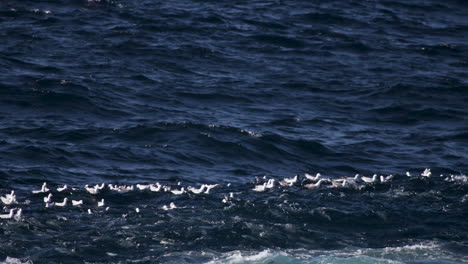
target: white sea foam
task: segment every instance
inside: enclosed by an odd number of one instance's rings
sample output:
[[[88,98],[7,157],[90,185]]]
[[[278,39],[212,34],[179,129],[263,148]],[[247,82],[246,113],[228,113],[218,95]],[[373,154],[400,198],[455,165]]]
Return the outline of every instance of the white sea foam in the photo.
[[[206,263],[213,264],[221,264],[256,263],[260,264],[271,263],[280,263],[301,264],[305,263],[330,264],[345,264],[349,263],[360,264],[401,264],[410,262],[413,263],[443,263],[448,264],[463,263],[467,260],[462,256],[456,256],[451,253],[446,251],[439,245],[433,242],[416,244],[397,247],[388,247],[380,249],[371,249],[367,248],[359,249],[349,249],[325,251],[321,250],[304,250],[304,249],[281,251],[269,249],[257,252],[232,251],[213,258],[214,259]]]
[[[21,259],[11,257],[7,256],[5,260],[6,261],[0,262],[0,264],[32,264],[33,262],[29,260],[22,261]]]

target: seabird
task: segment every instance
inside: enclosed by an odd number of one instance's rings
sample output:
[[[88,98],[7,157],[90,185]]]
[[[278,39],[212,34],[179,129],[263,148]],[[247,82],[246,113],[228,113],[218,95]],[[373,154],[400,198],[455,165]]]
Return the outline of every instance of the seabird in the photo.
[[[266,182],[260,185],[256,185],[252,190],[256,192],[263,192],[267,189],[266,188],[267,183]]]
[[[103,207],[105,204],[104,199],[101,199],[101,201],[98,201],[98,207]]]
[[[94,195],[99,193],[100,189],[98,188],[95,187],[97,186],[91,187],[90,188],[88,184],[87,184],[83,187],[85,188],[88,193],[89,191],[89,193]]]
[[[10,209],[10,210],[9,214],[0,214],[0,219],[9,219],[13,218],[14,212],[15,209]]]
[[[299,177],[300,176],[296,174],[293,178],[284,178],[284,180],[279,182],[281,186],[287,187],[291,187],[292,186],[296,183],[297,183]]]
[[[78,206],[83,204],[83,200],[77,200],[79,201],[73,200],[72,201],[72,205],[74,206]]]
[[[265,187],[265,188],[269,189],[274,188],[275,184],[275,179],[269,179]]]
[[[313,176],[307,173],[303,174],[305,175],[306,179],[314,181],[314,182],[319,180],[321,178],[321,174],[319,173],[316,174],[316,176]]]
[[[382,175],[380,177],[380,182],[382,183],[386,183],[392,180],[393,180],[394,176],[394,175],[391,174],[391,175],[386,176],[386,177]]]
[[[151,184],[150,187],[150,191],[155,192],[160,192],[162,188],[162,185],[158,182],[155,184]]]
[[[426,177],[430,177],[432,174],[429,168],[426,168],[422,174],[421,175],[421,176]]]
[[[139,190],[143,190],[150,189],[151,185],[149,185],[137,184],[136,186]]]
[[[1,196],[0,198],[3,203],[7,205],[11,205],[12,204],[17,203],[15,192],[13,189],[10,194],[6,194],[5,196]]]
[[[185,191],[185,190],[183,186],[180,190],[171,190],[171,192],[175,195],[180,195],[186,192]]]
[[[325,181],[328,181],[324,179],[320,179],[317,183],[313,183],[304,185],[304,187],[309,188],[307,189],[314,190],[320,188],[321,184]]]
[[[44,182],[40,190],[33,190],[32,193],[35,194],[48,192],[49,190],[46,185],[48,184],[45,182]]]
[[[206,185],[204,184],[199,188],[197,189],[191,186],[187,187],[188,190],[195,194],[199,194],[205,191],[206,187]]]
[[[206,189],[204,193],[207,194],[209,194],[210,190],[218,186],[219,184],[209,184],[205,185],[206,187]]]
[[[17,221],[19,221],[22,217],[22,208],[19,208],[15,215],[12,217]]]
[[[69,198],[64,198],[63,202],[58,202],[60,203],[56,202],[54,205],[56,206],[63,207],[67,205],[68,199]]]
[[[44,197],[43,199],[44,203],[50,203],[53,195],[51,194],[53,193],[49,193],[48,196]]]
[[[68,186],[66,185],[62,186],[64,187],[58,187],[57,190],[59,192],[63,192],[61,191],[67,190]]]
[[[378,179],[378,175],[376,174],[374,174],[372,178],[368,177],[366,177],[362,176],[361,178],[364,182],[369,183],[373,183],[377,181]]]

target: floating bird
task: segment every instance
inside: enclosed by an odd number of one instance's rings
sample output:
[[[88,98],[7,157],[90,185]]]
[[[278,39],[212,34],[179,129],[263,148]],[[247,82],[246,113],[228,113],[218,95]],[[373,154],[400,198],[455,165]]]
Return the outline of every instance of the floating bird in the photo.
[[[75,200],[72,200],[72,205],[74,206],[78,206],[83,204],[83,200],[77,200],[79,201]]]
[[[207,194],[209,194],[210,190],[220,185],[218,184],[209,184],[205,185],[206,187],[206,189],[204,193]]]
[[[103,207],[105,204],[104,199],[100,199],[102,200],[98,202],[98,207]]]
[[[160,192],[162,188],[162,185],[158,182],[155,184],[151,184],[150,187],[150,191],[155,192]]]
[[[284,178],[284,180],[279,182],[280,185],[286,187],[290,187],[294,185],[298,181],[299,175],[296,174],[293,178]]]
[[[89,193],[94,195],[99,193],[100,189],[98,188],[95,187],[97,186],[91,187],[90,188],[88,184],[87,184],[83,187],[85,188],[88,193],[89,191]]]
[[[139,208],[135,208],[136,213],[140,213],[140,209]]]
[[[406,176],[411,177],[412,176],[408,170],[406,173]]]
[[[205,191],[206,187],[206,185],[204,184],[199,188],[197,189],[191,186],[187,187],[187,190],[190,191],[195,194],[199,194]]]
[[[185,190],[183,186],[180,190],[171,190],[171,192],[175,195],[180,195],[186,192],[185,191]]]
[[[373,183],[377,181],[378,181],[378,175],[376,174],[374,174],[372,178],[368,177],[366,177],[362,176],[361,179],[366,183]]]
[[[43,199],[44,203],[50,203],[53,195],[51,194],[53,193],[49,193],[48,196],[44,197]]]
[[[329,181],[325,179],[320,179],[317,183],[313,183],[304,185],[304,187],[308,189],[313,190],[320,188],[322,183],[325,181]]]
[[[426,177],[430,177],[432,174],[430,170],[431,169],[426,168],[422,174],[421,175],[421,176]]]
[[[150,189],[151,185],[147,185],[137,184],[136,186],[139,190],[143,190]]]
[[[87,212],[90,216],[92,213],[91,209],[88,209]]]
[[[335,180],[333,179],[329,179],[329,183],[330,181],[332,185],[332,187],[336,188],[340,188],[345,186],[344,185],[348,182],[347,181],[346,179],[339,179]]]
[[[18,221],[22,219],[22,208],[19,208],[14,216],[13,215],[14,220]]]
[[[386,176],[381,175],[380,178],[380,182],[382,183],[386,183],[391,181],[392,179],[393,181],[394,175],[389,175],[385,177]]]
[[[269,179],[265,187],[265,188],[269,189],[274,188],[275,184],[275,179]]]
[[[256,192],[262,192],[266,191],[267,182],[266,184],[266,182],[260,185],[256,185],[252,190]]]
[[[58,186],[57,191],[60,192],[64,191],[68,189],[68,186],[66,185],[62,186],[64,187],[59,187]]]
[[[1,196],[0,198],[3,203],[7,205],[11,205],[12,204],[17,203],[15,192],[13,189],[10,194],[6,194],[5,196]]]
[[[48,192],[50,190],[47,188],[47,184],[48,183],[44,182],[40,190],[36,190],[32,191],[33,194],[44,193]]]
[[[305,175],[306,179],[314,181],[314,182],[319,180],[321,178],[321,174],[319,173],[316,174],[316,176],[313,176],[307,173],[303,174]]]
[[[10,209],[10,210],[9,214],[0,214],[0,219],[9,219],[13,218],[14,214],[14,210],[16,209]]]
[[[54,205],[56,206],[63,207],[67,205],[68,199],[69,198],[64,198],[63,202],[56,202]]]

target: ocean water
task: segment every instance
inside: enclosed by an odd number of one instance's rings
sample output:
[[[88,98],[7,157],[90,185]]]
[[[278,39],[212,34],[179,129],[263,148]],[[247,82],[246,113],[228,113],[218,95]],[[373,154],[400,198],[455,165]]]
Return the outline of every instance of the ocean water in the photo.
[[[136,1],[124,0],[0,0],[0,194],[6,201],[0,201],[0,262],[11,263],[384,263],[439,264],[468,263],[468,5],[466,1],[404,0],[333,1],[213,0]],[[337,180],[357,174],[370,177],[377,173],[377,182],[369,183],[348,179],[345,185]],[[306,175],[322,174],[322,186],[308,189]],[[207,184],[215,186],[207,193],[196,194],[187,189]],[[166,190],[139,190],[137,184],[153,184],[157,182]],[[104,188],[93,195],[83,187],[105,183]],[[281,186],[278,182],[299,175],[298,182]],[[273,187],[258,191],[270,179],[276,180]],[[133,186],[133,190],[111,190],[116,186]],[[48,191],[34,194],[45,181]],[[53,193],[50,203],[43,202],[48,193]],[[73,206],[70,200],[83,201],[83,205]],[[61,193],[56,189],[65,185],[69,188]],[[16,200],[8,203],[12,189]],[[58,206],[67,197],[67,206]],[[103,198],[105,206],[97,206]]]

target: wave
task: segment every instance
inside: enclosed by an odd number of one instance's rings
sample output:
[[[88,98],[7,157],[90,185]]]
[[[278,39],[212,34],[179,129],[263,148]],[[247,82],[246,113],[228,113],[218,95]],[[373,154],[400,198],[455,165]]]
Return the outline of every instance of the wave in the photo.
[[[454,254],[446,250],[445,245],[432,242],[421,242],[423,243],[409,245],[398,247],[387,247],[380,249],[359,248],[355,249],[351,248],[337,251],[305,250],[298,249],[285,251],[281,250],[267,249],[259,251],[234,251],[216,255],[212,253],[207,253],[208,256],[214,259],[204,262],[208,264],[219,264],[224,263],[228,264],[243,263],[289,263],[293,264],[310,263],[327,263],[331,264],[346,263],[366,264],[367,263],[398,264],[408,263],[415,264],[430,263],[457,264],[466,263],[467,259],[461,254]]]

